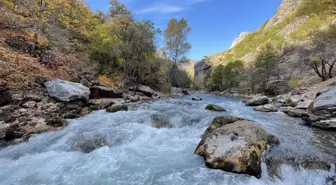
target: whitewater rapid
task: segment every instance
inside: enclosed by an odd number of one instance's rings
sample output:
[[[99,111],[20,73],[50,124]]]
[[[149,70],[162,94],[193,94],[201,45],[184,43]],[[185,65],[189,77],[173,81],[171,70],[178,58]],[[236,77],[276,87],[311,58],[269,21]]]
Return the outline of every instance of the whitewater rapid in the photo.
[[[308,155],[317,156],[330,162],[336,162],[336,136],[331,133],[312,129],[302,125],[301,120],[290,118],[281,113],[262,113],[254,111],[237,100],[211,95],[197,94],[205,100],[201,102],[192,101],[190,96],[182,97],[186,101],[190,101],[191,105],[179,105],[180,99],[168,99],[132,106],[128,112],[107,113],[103,110],[92,113],[84,117],[69,121],[70,125],[58,132],[51,132],[32,137],[28,142],[0,149],[0,185],[227,185],[241,185],[245,184],[252,185],[280,184],[287,185],[326,185],[326,179],[335,175],[336,173],[317,170],[296,170],[289,166],[281,165],[281,178],[273,179],[267,175],[265,164],[263,164],[263,174],[261,179],[245,175],[239,175],[206,168],[202,158],[193,154],[202,134],[215,116],[226,114],[234,115],[256,121],[265,129],[278,137],[281,143],[279,147],[274,150],[278,153],[293,156],[301,156]],[[79,137],[105,137],[110,145],[98,149],[88,154],[72,151],[71,146]],[[167,115],[174,126],[174,129],[152,129],[150,116],[155,113],[159,113]],[[204,107],[209,103],[215,103],[226,108],[228,112],[220,113],[207,111]]]

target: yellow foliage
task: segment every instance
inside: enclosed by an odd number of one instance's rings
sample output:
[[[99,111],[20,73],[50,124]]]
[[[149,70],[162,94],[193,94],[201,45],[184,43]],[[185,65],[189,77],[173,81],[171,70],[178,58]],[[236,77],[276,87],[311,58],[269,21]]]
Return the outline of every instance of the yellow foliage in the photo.
[[[100,74],[99,79],[100,84],[101,84],[108,87],[115,89],[117,85],[117,84],[116,80],[110,78],[105,75],[101,75]]]

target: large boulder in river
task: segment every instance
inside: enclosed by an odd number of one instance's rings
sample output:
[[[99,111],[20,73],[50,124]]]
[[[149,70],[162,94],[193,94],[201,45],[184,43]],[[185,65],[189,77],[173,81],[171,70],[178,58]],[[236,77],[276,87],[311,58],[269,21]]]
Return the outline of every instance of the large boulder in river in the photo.
[[[6,105],[10,103],[12,99],[11,94],[10,94],[8,89],[6,87],[2,86],[0,86],[0,106],[2,106]]]
[[[103,86],[94,86],[90,88],[91,95],[90,93],[90,99],[108,98],[123,98],[123,96],[122,92],[118,92],[111,88],[110,88]]]
[[[208,104],[205,109],[213,111],[221,112],[222,111],[226,111],[223,107],[213,104]]]
[[[267,150],[267,145],[279,144],[278,138],[268,133],[254,122],[231,116],[222,116],[215,118],[209,127],[202,136],[202,140],[196,148],[195,153],[203,157],[204,157],[206,166],[210,168],[223,170],[229,172],[247,174],[260,178],[261,174],[261,160],[262,156]]]
[[[318,93],[316,98],[313,104],[312,109],[313,113],[316,115],[327,117],[336,117],[336,86],[332,86],[324,89]]]
[[[65,102],[68,102],[76,100],[88,100],[90,95],[90,89],[79,83],[75,83],[67,81],[61,80],[50,80],[52,81],[48,81],[44,84],[50,96],[57,99],[57,100]]]
[[[152,126],[152,127],[160,129],[161,128],[173,128],[172,124],[170,123],[169,118],[163,115],[159,114],[154,114],[151,116]]]
[[[269,103],[269,98],[266,96],[256,96],[254,97],[253,97],[250,99],[244,101],[244,103],[248,106],[257,106],[264,105]]]

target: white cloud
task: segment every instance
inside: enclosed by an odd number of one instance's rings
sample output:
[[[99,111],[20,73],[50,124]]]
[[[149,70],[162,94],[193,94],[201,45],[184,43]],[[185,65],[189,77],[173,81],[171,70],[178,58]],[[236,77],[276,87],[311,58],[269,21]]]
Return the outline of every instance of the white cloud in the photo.
[[[192,8],[193,5],[198,3],[202,3],[210,0],[183,0],[185,1],[177,0],[171,0],[169,1],[167,0],[163,2],[160,0],[160,3],[155,3],[148,7],[140,10],[137,12],[138,14],[153,13],[161,13],[163,14],[180,12],[184,10]]]
[[[169,13],[180,12],[184,10],[186,8],[178,6],[164,5],[157,5],[155,6],[154,6],[147,8],[141,10],[136,13],[142,14],[145,13]]]

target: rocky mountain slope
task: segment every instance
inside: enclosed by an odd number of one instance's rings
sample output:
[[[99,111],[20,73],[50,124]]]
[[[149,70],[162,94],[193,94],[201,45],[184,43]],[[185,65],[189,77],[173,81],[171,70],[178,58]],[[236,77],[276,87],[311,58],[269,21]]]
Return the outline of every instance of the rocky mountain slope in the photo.
[[[336,23],[336,0],[284,0],[276,12],[274,16],[267,21],[257,30],[248,34],[243,32],[232,44],[232,47],[228,50],[214,55],[210,57],[210,61],[211,65],[225,64],[235,60],[242,60],[247,63],[255,60],[256,54],[262,45],[269,42],[280,51],[285,47],[295,44],[296,45],[300,45],[309,44],[310,40],[309,35],[314,32],[328,28],[332,24]]]

